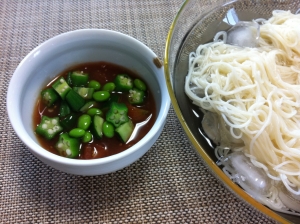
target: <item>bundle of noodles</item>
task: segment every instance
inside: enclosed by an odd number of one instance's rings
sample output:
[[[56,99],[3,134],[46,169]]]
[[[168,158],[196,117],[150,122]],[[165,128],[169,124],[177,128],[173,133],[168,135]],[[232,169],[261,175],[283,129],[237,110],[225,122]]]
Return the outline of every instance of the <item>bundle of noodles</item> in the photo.
[[[190,54],[188,74],[186,78],[185,91],[194,104],[207,111],[215,113],[224,121],[232,137],[243,142],[242,147],[232,148],[231,151],[242,151],[250,160],[255,167],[262,168],[270,179],[284,184],[287,190],[296,195],[300,195],[300,15],[291,13],[287,11],[274,11],[271,19],[263,21],[260,27],[260,37],[258,41],[258,47],[253,48],[230,45],[220,41],[200,45],[195,52]]]

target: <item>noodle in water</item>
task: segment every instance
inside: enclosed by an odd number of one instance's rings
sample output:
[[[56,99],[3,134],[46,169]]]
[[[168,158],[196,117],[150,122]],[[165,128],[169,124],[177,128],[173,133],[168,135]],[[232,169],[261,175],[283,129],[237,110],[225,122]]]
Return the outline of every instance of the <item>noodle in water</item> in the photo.
[[[249,47],[226,44],[226,32],[219,33],[213,42],[201,45],[189,57],[189,69],[185,85],[185,92],[195,105],[199,106],[206,116],[218,122],[211,133],[217,132],[222,133],[228,133],[213,140],[217,145],[215,152],[220,164],[224,166],[224,172],[243,187],[246,191],[262,203],[276,210],[294,214],[295,209],[288,206],[280,196],[282,192],[298,200],[300,199],[300,56],[300,14],[293,14],[288,11],[273,11],[273,16],[267,20],[259,19],[253,22],[260,25],[257,47]],[[262,180],[256,189],[245,182],[238,171],[244,169],[235,161],[243,161],[250,170],[254,170]],[[218,39],[221,35],[225,35],[222,41]],[[211,139],[211,135],[206,132]]]

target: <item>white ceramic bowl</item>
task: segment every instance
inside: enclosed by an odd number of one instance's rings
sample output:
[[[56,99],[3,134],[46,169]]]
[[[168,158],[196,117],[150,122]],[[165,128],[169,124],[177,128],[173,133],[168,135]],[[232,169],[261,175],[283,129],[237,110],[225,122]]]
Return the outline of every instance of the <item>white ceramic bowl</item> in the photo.
[[[33,50],[24,58],[15,71],[12,77],[8,88],[7,99],[7,108],[10,121],[17,135],[25,144],[33,155],[45,163],[54,168],[68,173],[80,175],[97,175],[104,174],[116,171],[125,167],[136,161],[148,151],[162,132],[170,105],[170,100],[166,85],[163,68],[157,60],[157,56],[145,45],[132,37],[113,31],[97,29],[84,29],[69,32],[59,35],[48,40]],[[130,148],[118,154],[104,158],[89,160],[68,159],[51,153],[40,146],[34,133],[33,122],[33,110],[41,88],[58,74],[71,66],[87,62],[95,62],[97,61],[105,61],[120,65],[138,73],[146,82],[153,94],[156,102],[157,114],[156,120],[153,126],[143,139]]]

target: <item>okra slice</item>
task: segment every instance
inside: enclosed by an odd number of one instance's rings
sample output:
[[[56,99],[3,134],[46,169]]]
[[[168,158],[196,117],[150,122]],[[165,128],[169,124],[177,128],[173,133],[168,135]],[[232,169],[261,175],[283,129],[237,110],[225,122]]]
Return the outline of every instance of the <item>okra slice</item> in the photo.
[[[146,91],[147,87],[145,83],[141,80],[139,79],[135,79],[133,82],[135,87],[140,90],[145,91]]]
[[[48,88],[46,89],[41,91],[42,102],[48,106],[46,107],[51,107],[59,98],[59,96],[53,88]]]
[[[93,95],[94,91],[94,89],[93,88],[79,87],[73,87],[73,90],[78,93],[81,97],[87,100],[91,99]]]
[[[132,104],[142,104],[144,101],[145,96],[145,92],[136,88],[131,89],[133,90],[129,90],[128,99],[128,101]]]
[[[134,125],[132,121],[130,120],[127,121],[127,122],[121,125],[117,128],[115,130],[116,133],[118,133],[124,143],[126,143],[129,139],[134,129]]]
[[[89,78],[89,74],[87,73],[86,73],[79,71],[73,71],[68,74],[70,81],[71,82],[73,86],[80,87],[86,86],[88,83]]]
[[[129,118],[127,114],[128,113],[128,109],[126,105],[122,103],[111,102],[111,107],[110,107],[106,115],[106,120],[110,122],[116,127],[118,127],[129,120]]]
[[[77,93],[72,89],[67,93],[66,97],[66,101],[67,101],[69,105],[72,109],[73,110],[77,112],[79,112],[81,108],[85,105],[85,100]]]
[[[92,132],[95,137],[95,138],[99,139],[102,138],[103,134],[102,127],[103,127],[104,119],[98,115],[95,115],[92,120],[91,129]]]
[[[80,144],[79,140],[75,138],[71,138],[68,134],[69,133],[64,133],[59,136],[59,139],[55,146],[60,155],[69,158],[74,158],[78,157],[80,149]]]
[[[44,137],[49,140],[55,137],[56,134],[60,133],[63,129],[64,128],[60,125],[59,118],[60,117],[55,117],[51,118],[47,116],[43,115],[41,121],[41,122],[36,128],[36,133]]]
[[[66,99],[65,98],[67,94],[71,89],[71,88],[63,77],[61,77],[53,83],[52,88],[59,94],[62,99]]]
[[[133,88],[133,81],[131,77],[130,77],[126,74],[118,74],[114,80],[115,86],[115,90],[118,91],[128,91]]]

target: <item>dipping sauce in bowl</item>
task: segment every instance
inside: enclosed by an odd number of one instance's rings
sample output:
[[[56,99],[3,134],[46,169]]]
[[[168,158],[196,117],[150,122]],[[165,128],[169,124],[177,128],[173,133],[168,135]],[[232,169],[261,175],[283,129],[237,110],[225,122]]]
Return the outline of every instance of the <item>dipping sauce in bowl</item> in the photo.
[[[7,109],[11,124],[19,138],[24,142],[30,152],[47,165],[67,173],[79,175],[99,175],[113,172],[121,169],[135,162],[151,148],[163,130],[170,104],[170,100],[167,89],[162,67],[158,65],[157,55],[143,43],[127,35],[115,31],[94,29],[85,29],[64,33],[47,40],[29,53],[18,66],[10,82],[7,97]],[[89,133],[93,135],[86,138],[77,133],[71,134],[72,129],[77,128],[78,120],[66,130],[59,130],[55,138],[61,138],[59,144],[55,139],[50,151],[47,144],[42,143],[36,132],[43,133],[43,129],[37,128],[41,118],[42,113],[44,106],[38,103],[43,88],[50,89],[54,86],[58,91],[58,102],[70,98],[69,101],[74,101],[73,97],[86,91],[89,96],[99,104],[99,108],[103,115],[97,114],[97,121],[106,121],[109,109],[105,109],[103,99],[109,101],[115,95],[122,95],[119,90],[103,89],[106,82],[112,82],[117,77],[117,73],[129,75],[133,81],[137,78],[144,82],[147,88],[144,94],[144,102],[132,105],[125,102],[121,96],[116,103],[121,104],[127,108],[127,115],[124,119],[133,123],[128,125],[129,129],[134,128],[128,132],[114,131],[107,133],[108,138],[97,124],[97,135],[85,125],[78,127],[84,129],[82,133]],[[63,76],[66,82],[62,80],[62,84],[68,83],[68,71],[90,74],[86,85],[81,86],[69,85],[72,98],[67,91],[61,98],[60,93],[69,88],[64,85],[60,86],[59,81]],[[76,97],[75,103],[71,103],[71,113],[76,112],[79,116],[89,114],[91,126],[94,122],[95,114],[80,109],[90,100],[83,100]],[[119,146],[109,155],[109,149],[101,143],[102,147],[108,150],[95,150],[94,139],[102,135],[101,139]],[[138,121],[132,113],[134,109],[148,110],[148,116]],[[54,123],[54,130],[49,131],[50,135],[57,131],[56,123],[61,123],[66,114],[60,117],[60,114],[50,115],[58,118]],[[73,151],[65,146],[70,142],[69,137],[74,138],[79,150]],[[80,87],[89,88],[92,81],[92,86],[99,81],[101,86],[99,90],[96,85],[92,96],[90,91],[85,89],[81,90],[75,89]],[[113,76],[100,78],[99,73],[103,73],[108,66],[112,70]],[[106,90],[110,97],[98,93],[93,98],[94,93]],[[80,151],[81,147],[90,145],[89,149],[84,153]],[[139,137],[133,137],[138,126],[144,126],[137,132]],[[48,133],[48,124],[41,124],[41,128],[45,127]],[[127,101],[134,101],[134,96]],[[128,133],[119,137],[120,133]],[[145,125],[140,124],[145,120]],[[121,128],[115,126],[115,130]],[[118,143],[112,140],[114,137]],[[56,151],[53,146],[57,145]],[[74,94],[75,90],[80,92]],[[105,68],[100,68],[105,64]],[[130,89],[126,94],[130,94]]]
[[[42,94],[38,100],[34,112],[33,118],[34,128],[36,131],[37,137],[43,148],[53,153],[66,157],[82,159],[91,159],[107,157],[116,154],[125,150],[133,145],[146,135],[154,124],[156,113],[154,98],[144,81],[136,74],[128,69],[115,64],[104,62],[96,62],[82,64],[68,69],[60,74],[43,88],[42,92],[49,90],[56,96],[57,100],[49,105],[49,100],[43,100]],[[106,119],[112,109],[112,103],[124,106],[128,120],[131,124],[131,128],[125,131],[129,134],[123,140],[118,132],[118,127],[127,122],[123,121],[120,125],[115,125]],[[77,108],[72,108],[72,102],[69,102],[67,96],[64,99],[54,90],[53,85],[62,78],[70,83],[65,85],[72,87],[68,90],[75,90],[81,100],[82,105]],[[42,133],[40,134],[37,128],[41,122],[43,115],[51,118],[58,117],[58,125],[62,127],[51,139],[47,139]],[[61,134],[68,134],[67,138],[75,139],[78,143],[73,154],[67,155],[65,151],[58,148]],[[82,85],[72,83],[72,74],[74,71],[80,74],[85,74],[88,78]],[[118,89],[118,79],[124,76],[127,78],[131,88],[127,90]],[[100,119],[99,136],[93,126],[98,125],[95,116]],[[79,122],[87,119],[88,124],[84,128]],[[137,98],[132,100],[133,94],[141,94],[134,97]],[[139,100],[139,102],[134,101]]]

